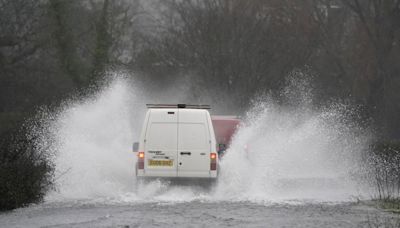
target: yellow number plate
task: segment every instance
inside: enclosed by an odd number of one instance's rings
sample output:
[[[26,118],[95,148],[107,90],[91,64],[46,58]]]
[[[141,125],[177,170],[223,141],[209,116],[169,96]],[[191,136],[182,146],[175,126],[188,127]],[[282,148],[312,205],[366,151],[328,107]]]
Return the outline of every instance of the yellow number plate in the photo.
[[[148,163],[149,166],[173,166],[173,160],[149,160]]]

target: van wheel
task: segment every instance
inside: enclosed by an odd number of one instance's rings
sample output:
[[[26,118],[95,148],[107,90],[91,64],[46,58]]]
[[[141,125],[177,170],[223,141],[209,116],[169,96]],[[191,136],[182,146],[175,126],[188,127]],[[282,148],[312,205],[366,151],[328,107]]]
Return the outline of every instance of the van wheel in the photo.
[[[210,180],[210,188],[214,188],[217,184],[218,180],[217,178]]]
[[[138,170],[137,163],[135,165],[135,176],[137,177]]]
[[[140,189],[145,183],[143,179],[144,178],[136,177],[136,182],[134,188],[135,194],[138,194],[140,191]]]

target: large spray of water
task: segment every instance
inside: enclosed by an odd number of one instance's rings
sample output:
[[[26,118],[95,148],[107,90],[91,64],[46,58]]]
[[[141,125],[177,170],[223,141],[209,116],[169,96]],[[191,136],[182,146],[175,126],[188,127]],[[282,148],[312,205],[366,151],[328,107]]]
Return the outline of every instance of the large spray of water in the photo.
[[[361,183],[355,178],[359,171],[362,153],[368,149],[369,133],[357,125],[351,117],[357,111],[348,106],[336,103],[321,107],[313,107],[312,102],[312,92],[310,88],[309,81],[290,78],[287,86],[282,93],[284,102],[277,103],[271,97],[266,96],[257,100],[245,119],[244,126],[237,132],[229,152],[222,162],[222,174],[215,195],[217,197],[234,199],[280,201],[306,201],[338,201],[349,200],[353,197],[358,197],[365,192],[359,189]]]
[[[160,100],[137,88],[129,80],[117,78],[95,96],[82,101],[67,102],[56,114],[48,115],[53,117],[42,121],[46,129],[45,133],[38,143],[46,146],[54,156],[56,167],[56,190],[48,195],[47,201],[60,201],[81,199],[88,200],[105,200],[109,202],[215,200],[247,200],[267,202],[278,202],[292,200],[301,201],[308,200],[329,201],[348,200],[360,194],[351,175],[357,169],[357,159],[368,143],[368,135],[362,132],[348,117],[349,107],[336,104],[320,108],[313,107],[311,92],[307,90],[307,83],[295,81],[288,82],[288,87],[281,93],[287,101],[279,104],[267,96],[257,100],[244,118],[244,123],[235,136],[231,147],[221,163],[221,174],[214,189],[203,191],[194,187],[170,186],[159,181],[137,186],[134,174],[135,154],[131,152],[132,142],[137,141],[145,111],[144,104]],[[181,97],[162,98],[161,100],[182,100],[183,94],[177,94]]]

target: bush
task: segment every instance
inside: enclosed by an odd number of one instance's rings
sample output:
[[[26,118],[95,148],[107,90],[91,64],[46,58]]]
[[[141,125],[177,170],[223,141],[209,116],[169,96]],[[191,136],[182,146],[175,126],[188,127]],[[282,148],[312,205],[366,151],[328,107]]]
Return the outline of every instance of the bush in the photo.
[[[400,202],[396,199],[400,199],[400,142],[380,142],[373,145],[371,152],[367,158],[368,170],[368,174],[373,183],[377,193],[376,198],[380,200],[387,201]]]
[[[31,203],[36,203],[41,201],[47,191],[52,185],[52,180],[54,168],[49,158],[46,154],[39,152],[36,148],[35,139],[26,135],[27,129],[23,130],[15,130],[6,132],[1,134],[0,143],[0,210],[9,210],[24,206]]]

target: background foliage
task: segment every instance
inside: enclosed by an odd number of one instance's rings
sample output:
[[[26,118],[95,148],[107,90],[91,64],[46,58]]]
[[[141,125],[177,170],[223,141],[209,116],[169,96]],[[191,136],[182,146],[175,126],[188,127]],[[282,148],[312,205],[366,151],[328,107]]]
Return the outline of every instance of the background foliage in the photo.
[[[400,133],[400,0],[221,0],[153,1],[129,0],[0,0],[0,132],[2,140],[12,137],[23,139],[26,133],[21,128],[23,121],[33,115],[37,107],[44,105],[54,107],[67,97],[85,95],[90,87],[95,89],[107,71],[126,70],[149,86],[166,86],[181,79],[190,79],[193,97],[212,96],[215,103],[222,104],[232,110],[244,111],[256,94],[267,92],[278,96],[285,82],[285,77],[295,70],[304,71],[312,75],[316,90],[316,105],[335,100],[358,105],[364,118],[372,120],[380,140],[399,140]],[[48,160],[31,161],[31,166],[37,169],[38,182],[33,184],[39,188],[38,192],[16,197],[11,207],[16,207],[42,196],[40,173],[45,169],[52,172]],[[31,157],[29,141],[24,152],[11,159],[18,164]],[[23,170],[7,168],[9,158],[3,158],[1,169],[11,172],[10,176],[19,176]],[[15,150],[9,142],[3,140],[1,151],[3,157]],[[12,180],[1,179],[1,183],[10,184]]]

